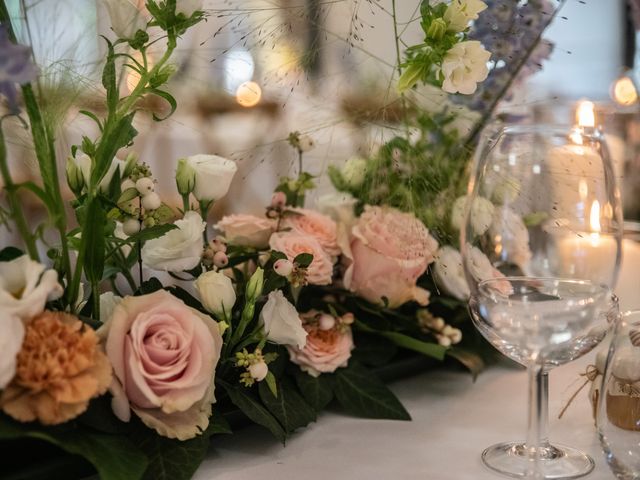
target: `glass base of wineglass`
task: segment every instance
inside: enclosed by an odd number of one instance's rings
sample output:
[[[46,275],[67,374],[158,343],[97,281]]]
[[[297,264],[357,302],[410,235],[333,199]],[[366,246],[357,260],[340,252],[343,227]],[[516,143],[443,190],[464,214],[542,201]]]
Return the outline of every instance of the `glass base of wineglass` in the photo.
[[[545,479],[570,479],[582,477],[590,473],[594,468],[595,464],[592,458],[580,451],[563,445],[554,445],[548,444],[540,449],[541,468]],[[514,478],[524,478],[527,474],[530,461],[525,444],[517,442],[507,442],[494,445],[484,450],[482,454],[482,461],[487,467],[496,472]]]

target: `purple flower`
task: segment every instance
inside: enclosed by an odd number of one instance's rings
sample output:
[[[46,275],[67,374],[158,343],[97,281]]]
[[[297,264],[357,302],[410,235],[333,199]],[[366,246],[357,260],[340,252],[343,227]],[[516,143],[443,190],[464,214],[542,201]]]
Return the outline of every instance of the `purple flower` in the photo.
[[[7,98],[9,107],[11,113],[15,114],[19,112],[17,97],[16,84],[26,84],[36,79],[39,70],[31,60],[31,51],[29,47],[11,42],[8,35],[6,28],[0,24],[0,93]]]

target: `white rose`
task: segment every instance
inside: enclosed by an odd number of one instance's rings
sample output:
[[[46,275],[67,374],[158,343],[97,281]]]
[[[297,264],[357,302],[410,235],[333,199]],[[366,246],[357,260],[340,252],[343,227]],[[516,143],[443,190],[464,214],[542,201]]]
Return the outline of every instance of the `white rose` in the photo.
[[[120,38],[132,38],[138,30],[146,30],[147,21],[141,11],[137,8],[136,3],[129,0],[102,0],[108,12],[111,22],[111,27],[115,34]]]
[[[195,285],[200,297],[202,303],[206,310],[220,318],[226,320],[230,318],[232,309],[236,301],[236,294],[230,278],[220,272],[210,271],[200,275],[196,281]]]
[[[229,189],[232,180],[237,170],[237,165],[233,161],[214,155],[208,155],[201,154],[187,157],[188,164],[195,170],[196,174],[195,186],[193,192],[195,197],[200,201],[215,201],[225,196]]]
[[[178,272],[193,269],[199,264],[204,247],[203,234],[206,224],[197,212],[188,211],[182,219],[175,222],[177,228],[170,231],[158,238],[147,241],[142,249],[142,262],[151,269]]]
[[[336,223],[351,226],[355,221],[355,214],[354,210],[358,200],[350,194],[345,192],[335,192],[320,196],[316,201],[316,205],[319,212],[332,218]]]
[[[524,271],[532,256],[529,246],[529,232],[520,215],[508,207],[504,206],[496,210],[494,214],[492,223],[488,231],[490,235],[493,239],[500,239],[501,253],[503,260],[516,265]]]
[[[470,294],[470,290],[466,280],[462,263],[462,257],[459,251],[452,247],[448,246],[443,246],[435,255],[436,260],[433,269],[433,274],[437,287],[447,293],[461,300],[467,300]]]
[[[16,315],[10,314],[0,319],[0,390],[4,389],[13,378],[15,374],[17,360],[16,357],[21,348],[25,332],[24,326],[22,320]]]
[[[176,14],[183,13],[188,19],[197,11],[201,11],[203,7],[203,0],[176,0]]]
[[[283,345],[287,345],[296,346],[301,349],[305,347],[306,341],[307,333],[302,326],[302,322],[298,313],[295,308],[284,296],[281,290],[276,290],[269,294],[267,303],[264,306],[260,314],[260,320],[264,327],[268,340]]]
[[[363,183],[366,177],[367,163],[366,159],[359,157],[352,157],[344,164],[341,170],[342,176],[347,183],[352,188],[359,188]]]
[[[445,12],[444,19],[448,24],[448,31],[460,32],[464,30],[468,27],[470,21],[478,19],[478,14],[486,9],[487,5],[482,0],[452,0]]]
[[[487,62],[492,54],[485,50],[479,41],[464,41],[455,45],[446,52],[442,65],[442,73],[444,80],[442,87],[445,92],[454,93],[471,94],[475,92],[478,83],[485,80],[488,75],[488,71]]]
[[[482,197],[477,197],[472,205],[471,218],[471,226],[475,235],[481,235],[486,232],[493,221],[493,216],[495,208],[490,201]],[[465,213],[468,196],[462,196],[455,201],[452,209],[451,218],[451,225],[456,229],[460,231],[465,221]]]
[[[117,168],[120,172],[120,176],[124,172],[127,162],[116,158],[114,158],[102,180],[99,185],[99,190],[102,192],[106,192]],[[73,159],[70,161],[75,161],[77,165],[80,169],[86,186],[90,186],[90,182],[92,167],[92,163],[90,157],[82,152],[77,159]]]
[[[56,270],[46,270],[45,266],[30,259],[26,254],[13,260],[6,262],[0,262],[0,323],[5,315],[13,315],[25,320],[29,320],[42,312],[46,302],[60,298],[63,293],[62,287],[58,282],[58,276]]]

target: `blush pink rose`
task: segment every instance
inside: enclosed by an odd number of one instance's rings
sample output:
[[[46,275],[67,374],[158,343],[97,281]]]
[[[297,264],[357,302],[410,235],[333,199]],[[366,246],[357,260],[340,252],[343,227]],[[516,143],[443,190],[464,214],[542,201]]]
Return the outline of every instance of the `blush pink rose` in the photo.
[[[366,206],[364,212],[351,231],[350,252],[343,252],[351,262],[344,276],[344,284],[346,288],[374,303],[383,304],[383,297],[387,298],[390,307],[395,308],[412,299],[422,305],[427,305],[429,298],[429,292],[416,286],[417,279],[426,271],[427,267],[434,259],[434,254],[438,248],[438,243],[429,233],[428,229],[413,215],[388,207]]]
[[[322,373],[332,373],[338,368],[347,366],[354,345],[351,328],[336,320],[334,326],[327,330],[320,328],[319,319],[323,314],[313,310],[300,316],[303,320],[303,327],[308,333],[305,347],[301,349],[294,346],[287,346],[291,361],[299,366],[304,371],[316,378]]]
[[[238,214],[234,214],[223,217],[214,227],[222,232],[229,243],[236,245],[257,248],[266,248],[269,244],[269,239],[271,235],[275,230],[276,224],[274,220],[252,215]]]
[[[158,291],[148,295],[124,298],[114,309],[110,319],[100,328],[99,333],[105,344],[105,351],[114,369],[114,379],[110,388],[113,395],[112,407],[117,417],[124,421],[129,421],[132,409],[147,426],[156,430],[160,435],[181,440],[191,439],[207,428],[214,401],[214,375],[223,343],[217,323],[209,317],[187,306],[180,300],[165,291]]]
[[[307,280],[309,284],[318,285],[327,285],[331,284],[333,271],[333,260],[323,248],[316,238],[311,236],[290,231],[288,232],[279,232],[272,235],[269,244],[272,250],[281,252],[288,256],[289,260],[293,261],[297,255],[304,253],[313,254],[313,259],[307,270]]]
[[[289,228],[294,232],[309,235],[315,238],[330,256],[338,256],[341,252],[338,245],[337,228],[336,222],[328,216],[312,210],[297,208],[290,208],[291,214],[286,214],[281,223],[281,227],[285,229]]]

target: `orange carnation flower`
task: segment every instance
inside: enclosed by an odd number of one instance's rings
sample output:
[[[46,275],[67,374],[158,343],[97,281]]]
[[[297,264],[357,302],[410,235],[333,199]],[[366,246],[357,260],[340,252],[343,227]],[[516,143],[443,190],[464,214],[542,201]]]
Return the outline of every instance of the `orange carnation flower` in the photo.
[[[17,357],[16,375],[0,396],[0,408],[8,415],[21,422],[27,422],[37,420],[46,425],[60,424],[76,417],[87,409],[90,399],[105,393],[111,381],[112,375],[111,365],[98,343],[98,339],[94,330],[86,326],[76,317],[67,313],[45,311],[27,324],[23,345]]]

